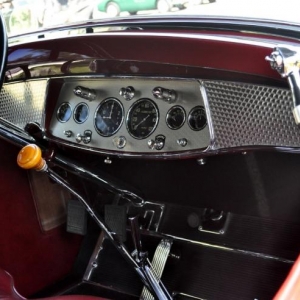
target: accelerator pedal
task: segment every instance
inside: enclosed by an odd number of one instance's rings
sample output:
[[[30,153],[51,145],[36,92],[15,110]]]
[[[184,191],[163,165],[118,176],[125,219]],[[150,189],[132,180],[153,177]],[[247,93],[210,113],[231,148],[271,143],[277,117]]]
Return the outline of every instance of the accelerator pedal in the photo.
[[[167,239],[162,239],[158,246],[157,247],[151,264],[153,270],[155,274],[159,279],[162,277],[163,271],[165,267],[167,259],[169,255],[171,248],[173,242],[171,240]],[[142,291],[142,293],[140,297],[140,300],[155,300],[155,299],[145,286]]]

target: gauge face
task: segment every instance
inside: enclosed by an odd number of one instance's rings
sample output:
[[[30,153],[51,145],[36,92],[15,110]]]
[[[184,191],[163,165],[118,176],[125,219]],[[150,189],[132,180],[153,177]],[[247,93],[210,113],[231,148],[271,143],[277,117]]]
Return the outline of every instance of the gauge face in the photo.
[[[202,130],[206,125],[207,124],[207,120],[205,111],[204,107],[200,106],[196,106],[198,107],[194,107],[189,114],[188,119],[188,123],[191,129],[195,130],[196,131]]]
[[[57,111],[57,119],[61,122],[63,123],[68,121],[70,118],[72,114],[72,110],[69,104],[67,103],[62,103],[59,107]]]
[[[180,106],[173,106],[168,112],[166,118],[166,122],[169,128],[176,130],[182,127],[185,121],[186,116],[185,114],[185,110]]]
[[[128,113],[127,118],[127,129],[131,136],[137,139],[142,139],[146,138],[153,133],[157,126],[159,118],[158,110],[155,104],[152,100],[146,99],[145,98],[139,100],[133,104]]]
[[[98,133],[103,136],[107,137],[111,136],[117,132],[121,126],[123,121],[124,116],[124,112],[122,104],[118,100],[114,98],[108,98],[101,103],[98,107],[95,114],[95,128]]]
[[[89,113],[89,109],[87,104],[85,103],[80,103],[75,107],[74,114],[74,120],[78,123],[80,124],[85,122],[87,120]]]

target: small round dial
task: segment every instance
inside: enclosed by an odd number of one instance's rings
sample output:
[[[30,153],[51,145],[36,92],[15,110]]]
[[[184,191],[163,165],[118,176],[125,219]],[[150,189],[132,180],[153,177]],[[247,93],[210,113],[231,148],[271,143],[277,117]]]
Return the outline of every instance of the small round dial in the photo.
[[[77,123],[81,124],[85,122],[87,120],[89,113],[89,109],[87,104],[85,103],[80,103],[75,107],[74,114],[74,119]]]
[[[113,98],[108,98],[101,103],[96,110],[94,123],[96,131],[101,135],[107,137],[111,136],[117,132],[120,128],[122,124],[124,116],[124,112],[122,104],[117,99]]]
[[[157,107],[153,101],[149,99],[144,98],[135,102],[130,109],[127,116],[127,129],[131,136],[137,139],[142,139],[146,138],[152,134],[156,128],[158,123],[159,117],[159,113]]]
[[[184,109],[180,106],[173,106],[168,112],[166,118],[166,122],[169,128],[176,130],[182,127],[185,121],[186,116],[185,113]]]
[[[59,107],[57,111],[57,118],[60,122],[64,123],[68,121],[70,118],[72,114],[72,110],[70,105],[68,104],[70,103],[62,103]]]
[[[188,119],[188,123],[191,129],[192,129],[196,131],[202,130],[207,124],[207,120],[205,111],[204,107],[200,106],[196,106],[198,107],[194,107],[189,114]]]

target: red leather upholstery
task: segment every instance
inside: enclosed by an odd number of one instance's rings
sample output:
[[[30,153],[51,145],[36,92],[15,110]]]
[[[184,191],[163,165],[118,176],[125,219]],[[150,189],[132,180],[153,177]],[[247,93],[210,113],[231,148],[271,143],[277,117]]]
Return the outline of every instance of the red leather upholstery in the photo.
[[[0,270],[0,300],[26,300],[26,298],[22,297],[16,290],[14,286],[14,281],[11,275],[7,272],[1,269]],[[43,298],[43,300],[108,300],[103,298],[99,297],[80,295],[67,295],[65,296],[58,296],[46,298]]]
[[[6,299],[14,299],[21,300],[25,299],[17,292],[14,286],[14,282],[12,276],[4,270],[0,269],[0,298],[1,300]]]

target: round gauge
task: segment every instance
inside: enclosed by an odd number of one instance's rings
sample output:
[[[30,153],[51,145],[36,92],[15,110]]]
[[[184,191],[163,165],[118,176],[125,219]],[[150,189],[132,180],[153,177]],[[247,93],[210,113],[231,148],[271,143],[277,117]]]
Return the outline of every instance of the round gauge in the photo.
[[[166,118],[166,122],[169,128],[176,130],[182,127],[185,121],[186,116],[185,114],[185,110],[180,106],[173,106],[168,112]]]
[[[124,116],[124,112],[122,104],[117,99],[113,98],[108,98],[101,103],[96,110],[94,122],[96,131],[101,135],[107,137],[111,136],[117,132],[121,126],[123,121]]]
[[[85,103],[80,103],[75,107],[74,114],[74,120],[78,123],[80,124],[85,122],[87,120],[89,113],[89,109],[87,104]]]
[[[159,113],[157,107],[153,101],[145,98],[144,98],[135,102],[131,107],[128,113],[127,118],[127,129],[131,136],[137,139],[142,139],[146,138],[152,134],[156,128],[159,120]]]
[[[68,121],[70,118],[72,114],[72,110],[70,105],[68,104],[70,103],[62,103],[59,107],[57,111],[57,119],[61,122],[63,123]]]
[[[196,131],[202,130],[206,125],[207,123],[206,115],[204,107],[200,106],[196,106],[198,107],[194,107],[189,114],[188,119],[188,123],[191,129],[195,130]]]

